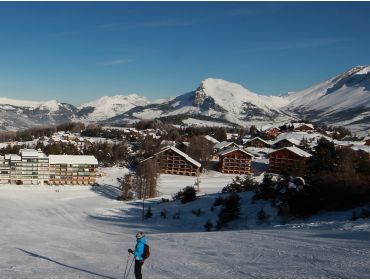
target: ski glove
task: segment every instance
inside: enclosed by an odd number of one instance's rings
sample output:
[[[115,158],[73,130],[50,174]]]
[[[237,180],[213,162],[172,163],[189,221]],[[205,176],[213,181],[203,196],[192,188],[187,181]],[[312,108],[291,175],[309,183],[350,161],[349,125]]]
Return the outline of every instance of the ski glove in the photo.
[[[128,253],[134,254],[133,253],[135,252],[131,249],[128,249]]]

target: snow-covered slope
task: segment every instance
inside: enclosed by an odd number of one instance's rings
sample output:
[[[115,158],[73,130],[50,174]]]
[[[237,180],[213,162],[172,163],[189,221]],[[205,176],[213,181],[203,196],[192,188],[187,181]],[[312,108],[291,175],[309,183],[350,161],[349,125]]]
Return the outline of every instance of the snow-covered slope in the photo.
[[[370,124],[370,66],[357,66],[344,73],[327,80],[302,91],[291,94],[284,98],[289,102],[283,109],[296,112],[301,116],[306,117],[312,120],[332,124],[343,125]]]
[[[120,114],[122,114],[131,109],[138,106],[145,106],[150,103],[145,97],[135,94],[131,94],[126,96],[122,95],[108,96],[104,96],[94,101],[82,104],[78,107],[79,111],[78,116],[81,119],[89,121],[100,121],[108,119]]]
[[[151,255],[145,262],[143,269],[143,276],[150,279],[221,278],[229,279],[266,278],[370,278],[370,222],[366,220],[349,221],[350,213],[330,213],[305,221],[298,221],[284,225],[275,223],[260,225],[255,224],[253,209],[261,209],[253,204],[246,193],[242,195],[242,217],[227,230],[223,231],[204,232],[203,225],[207,215],[217,216],[220,206],[211,211],[210,206],[218,194],[208,194],[191,203],[183,204],[179,202],[158,203],[158,199],[145,201],[145,207],[151,206],[154,214],[150,220],[141,221],[141,201],[124,202],[115,200],[111,195],[111,184],[116,183],[116,176],[124,174],[124,170],[112,170],[105,179],[106,184],[102,187],[76,186],[32,186],[0,185],[0,222],[1,232],[0,269],[2,278],[60,278],[82,279],[123,278],[128,256],[127,250],[135,246],[135,232],[143,230],[151,249]],[[174,193],[187,184],[184,177],[188,178],[187,186],[193,182],[189,176],[167,176],[161,180],[159,191]],[[207,181],[201,180],[200,189],[215,192],[224,185],[223,176],[211,178]],[[168,216],[166,220],[160,217],[159,212],[164,208],[168,209]],[[194,216],[191,211],[199,208],[206,213],[202,216]],[[180,219],[173,219],[174,212],[180,212]],[[132,266],[128,278],[134,278]],[[179,185],[179,178],[184,180],[184,185]],[[244,229],[236,229],[237,224]]]

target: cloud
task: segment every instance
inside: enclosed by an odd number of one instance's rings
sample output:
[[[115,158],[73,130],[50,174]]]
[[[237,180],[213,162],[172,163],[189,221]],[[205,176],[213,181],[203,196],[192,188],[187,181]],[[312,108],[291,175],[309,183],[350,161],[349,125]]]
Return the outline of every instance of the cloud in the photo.
[[[112,59],[114,60],[107,61],[104,63],[102,64],[105,66],[119,65],[131,63],[135,60],[131,59]]]

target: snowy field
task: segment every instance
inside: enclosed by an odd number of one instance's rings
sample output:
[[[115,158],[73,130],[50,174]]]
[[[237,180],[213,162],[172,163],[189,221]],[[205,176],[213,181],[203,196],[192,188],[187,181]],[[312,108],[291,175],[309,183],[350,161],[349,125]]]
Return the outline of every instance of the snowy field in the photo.
[[[31,188],[24,186],[13,189],[9,186],[2,186],[0,190],[0,245],[0,274],[2,278],[122,278],[127,258],[127,250],[135,245],[134,233],[139,230],[145,230],[151,249],[151,255],[143,267],[144,278],[370,278],[370,222],[353,222],[328,215],[323,216],[323,221],[308,221],[281,226],[275,223],[259,227],[250,226],[247,229],[206,233],[202,229],[203,221],[184,215],[182,219],[175,222],[167,220],[165,224],[158,218],[142,222],[140,218],[141,204],[137,202],[124,203],[113,199],[114,189],[109,186],[105,188],[80,186],[64,188],[59,187]],[[230,178],[217,178],[216,173],[201,179],[200,187],[203,192],[202,197],[187,208],[201,206],[208,199],[213,199],[211,192],[219,191]],[[166,194],[170,194],[194,181],[191,177],[165,175],[161,177],[161,191]],[[154,212],[168,204],[151,201]],[[125,169],[112,171],[105,180],[112,181],[112,177],[125,171]],[[171,208],[171,201],[166,207]],[[131,270],[130,278],[134,277]]]

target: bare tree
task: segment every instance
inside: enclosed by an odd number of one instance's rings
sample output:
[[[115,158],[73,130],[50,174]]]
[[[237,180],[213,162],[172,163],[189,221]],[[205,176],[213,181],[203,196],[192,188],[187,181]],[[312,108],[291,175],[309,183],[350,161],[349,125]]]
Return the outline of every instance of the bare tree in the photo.
[[[203,166],[209,167],[212,156],[214,144],[212,143],[202,136],[192,136],[189,141],[189,145],[187,149],[187,154],[191,157],[200,162],[204,165]]]

